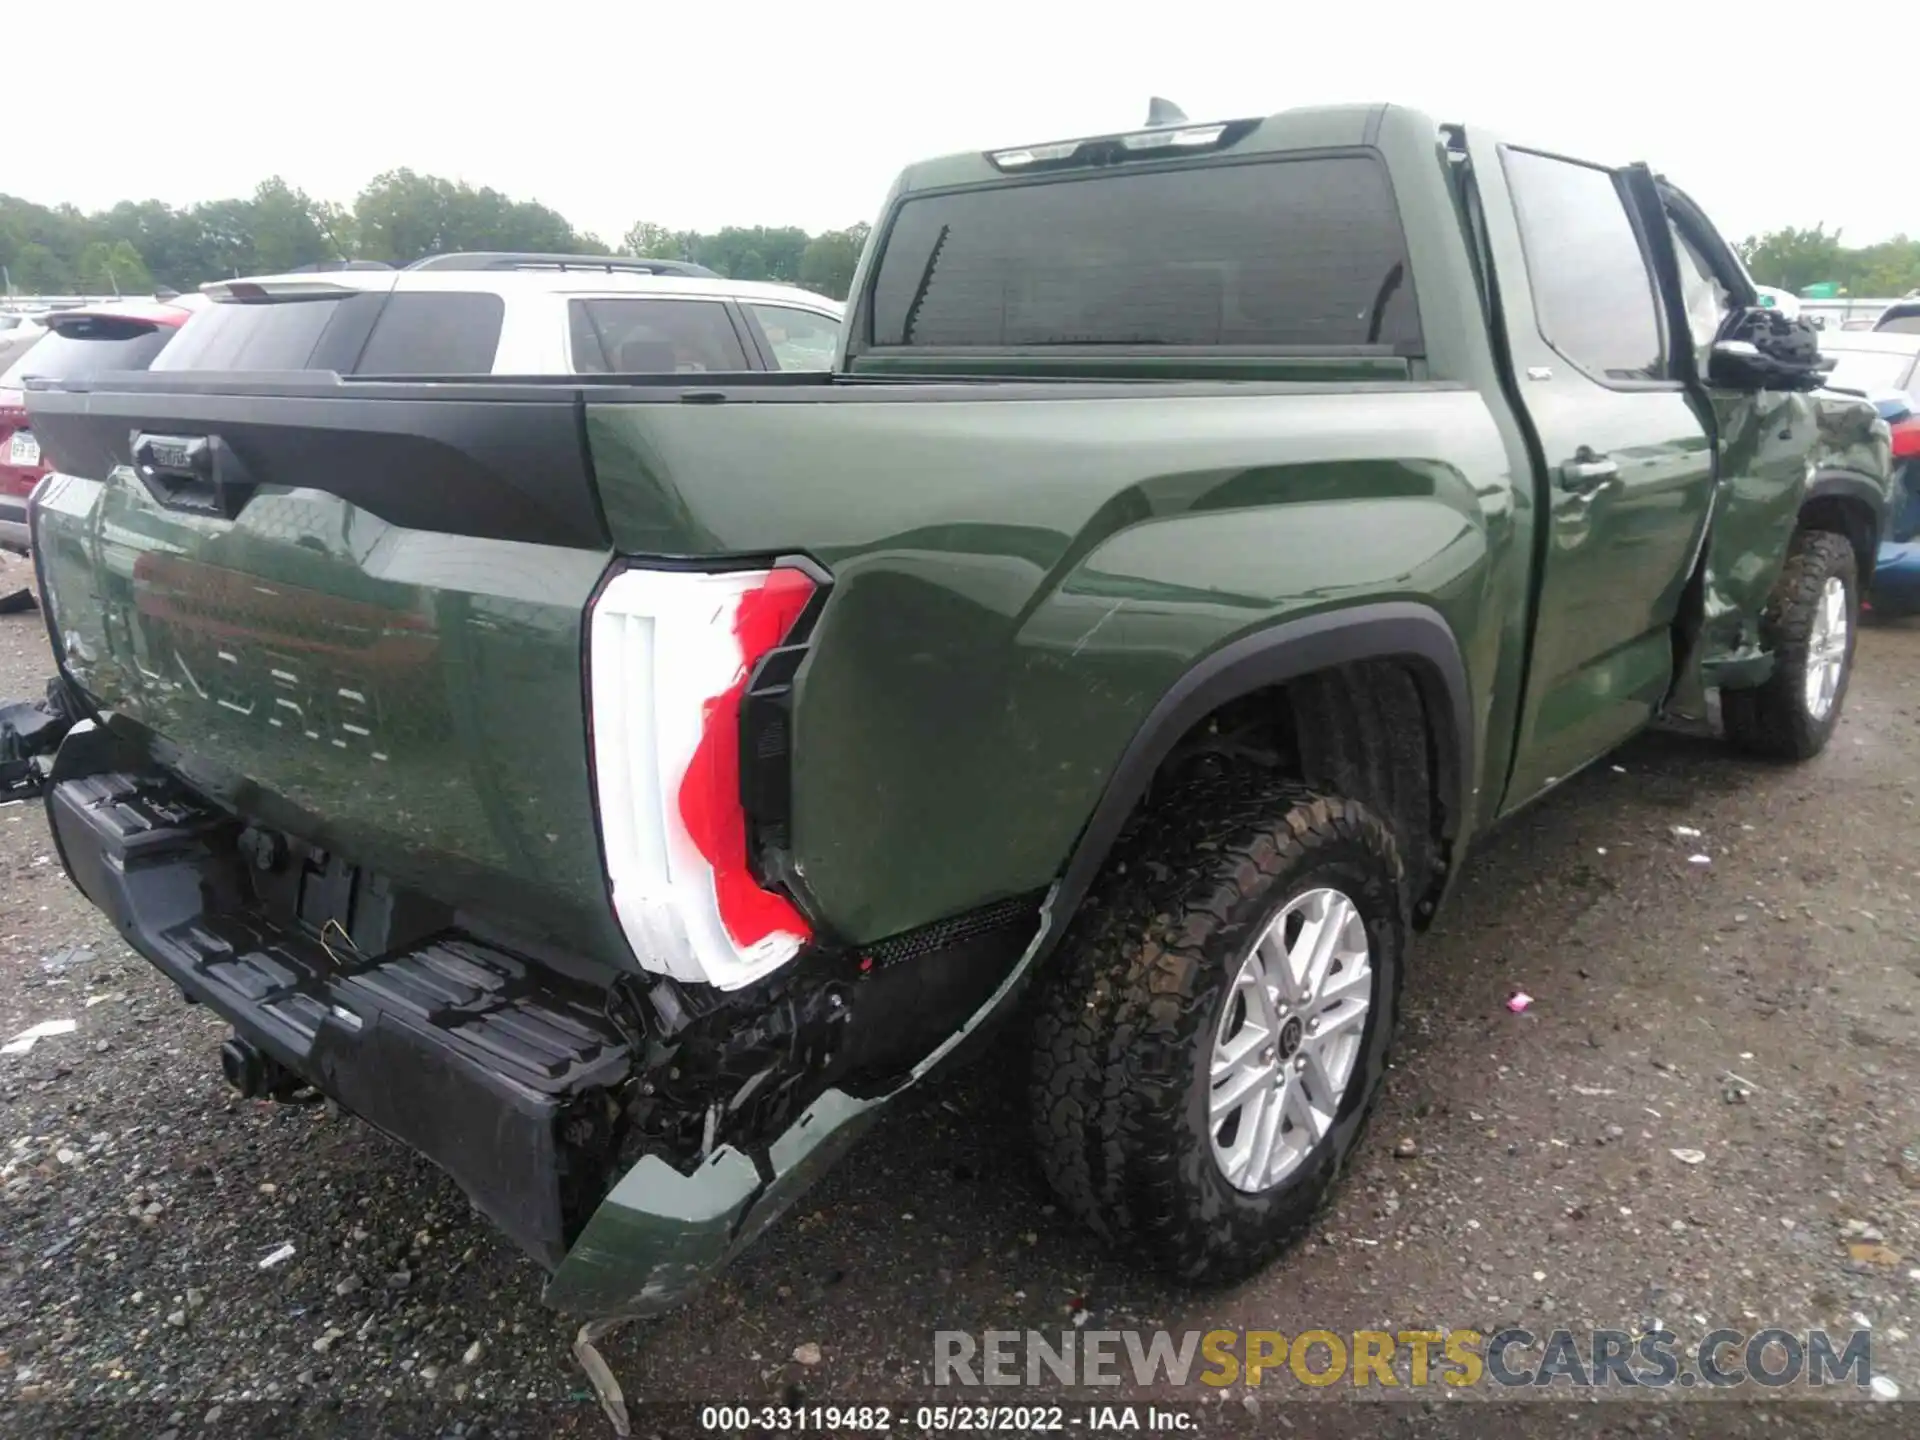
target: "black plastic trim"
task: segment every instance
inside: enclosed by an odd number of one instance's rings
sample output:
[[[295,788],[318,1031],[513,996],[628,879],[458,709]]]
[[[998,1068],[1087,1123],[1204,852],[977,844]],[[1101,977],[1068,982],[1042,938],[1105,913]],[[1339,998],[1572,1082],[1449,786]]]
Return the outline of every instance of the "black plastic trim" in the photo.
[[[1873,481],[1857,472],[1830,470],[1816,473],[1801,502],[1802,515],[1809,505],[1825,500],[1838,502],[1850,508],[1864,510],[1867,521],[1866,533],[1861,536],[1849,534],[1847,538],[1855,545],[1859,571],[1858,580],[1863,594],[1872,581],[1879,545],[1886,539],[1889,516],[1887,497]]]
[[[1865,505],[1875,518],[1876,535],[1883,525],[1887,509],[1886,495],[1868,477],[1851,471],[1830,470],[1819,472],[1809,484],[1802,504],[1821,498],[1833,497],[1856,500]]]
[[[573,389],[555,389],[528,403],[504,404],[483,392],[459,397],[435,396],[431,387],[393,387],[397,392],[355,393],[337,381],[315,387],[197,386],[176,381],[154,385],[115,384],[111,389],[33,389],[28,407],[53,469],[102,480],[117,466],[137,467],[131,448],[136,432],[219,437],[237,472],[256,487],[305,487],[331,493],[398,526],[480,537],[597,549],[610,544],[590,474]]]
[[[601,1097],[627,1078],[632,1058],[597,989],[458,931],[440,931],[379,954],[363,954],[344,927],[332,936],[275,916],[251,897],[238,820],[160,772],[105,772],[62,778],[115,757],[105,732],[79,731],[62,744],[45,802],[54,842],[70,880],[111,920],[126,941],[187,995],[229,1020],[237,1034],[291,1073],[441,1166],[504,1233],[549,1269],[560,1263],[584,1214],[564,1130],[583,1097]]]
[[[1286,622],[1234,641],[1199,660],[1155,705],[1121,758],[1065,869],[1053,909],[1056,937],[1091,886],[1131,813],[1174,746],[1203,718],[1230,700],[1307,674],[1358,661],[1392,659],[1412,662],[1431,716],[1442,729],[1437,750],[1443,833],[1451,838],[1460,832],[1466,778],[1472,774],[1476,726],[1465,666],[1453,632],[1437,611],[1421,603],[1397,601],[1360,605]]]

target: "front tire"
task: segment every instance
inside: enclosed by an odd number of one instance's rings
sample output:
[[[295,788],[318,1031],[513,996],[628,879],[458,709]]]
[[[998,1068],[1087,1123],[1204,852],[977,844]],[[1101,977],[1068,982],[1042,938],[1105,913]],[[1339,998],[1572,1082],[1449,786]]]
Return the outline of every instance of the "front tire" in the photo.
[[[1860,614],[1857,566],[1851,543],[1833,532],[1802,530],[1793,535],[1786,561],[1761,621],[1761,639],[1775,656],[1774,672],[1764,684],[1748,689],[1724,691],[1720,700],[1728,741],[1749,754],[1773,760],[1800,761],[1821,753],[1836,728],[1849,682]]]
[[[1300,787],[1241,781],[1179,796],[1143,819],[1083,905],[1037,998],[1030,1101],[1042,1169],[1070,1210],[1104,1238],[1186,1280],[1225,1281],[1251,1273],[1304,1234],[1355,1146],[1382,1082],[1396,1016],[1407,931],[1399,858],[1390,828],[1360,804]]]

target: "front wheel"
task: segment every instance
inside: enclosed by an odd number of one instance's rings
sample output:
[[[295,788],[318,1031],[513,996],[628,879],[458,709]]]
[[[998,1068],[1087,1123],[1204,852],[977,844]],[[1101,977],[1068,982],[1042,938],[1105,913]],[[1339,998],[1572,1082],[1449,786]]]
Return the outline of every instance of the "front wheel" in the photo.
[[[1784,567],[1761,621],[1762,639],[1776,657],[1773,674],[1761,686],[1722,692],[1721,707],[1727,738],[1738,748],[1763,758],[1795,761],[1811,758],[1824,748],[1837,725],[1850,677],[1859,614],[1858,575],[1854,551],[1847,538],[1831,532],[1801,530],[1794,535]]]
[[[1254,1271],[1304,1232],[1341,1171],[1381,1085],[1397,1007],[1406,930],[1398,853],[1389,827],[1356,802],[1270,782],[1259,788],[1188,794],[1146,819],[1084,905],[1037,1000],[1031,1102],[1042,1167],[1068,1207],[1101,1235],[1184,1279],[1228,1280]]]

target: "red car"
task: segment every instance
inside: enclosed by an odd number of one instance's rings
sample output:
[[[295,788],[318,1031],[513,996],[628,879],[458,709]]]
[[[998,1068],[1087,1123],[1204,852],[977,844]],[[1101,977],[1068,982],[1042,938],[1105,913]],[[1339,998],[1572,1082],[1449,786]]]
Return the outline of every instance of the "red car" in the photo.
[[[207,302],[192,294],[168,300],[122,301],[56,312],[43,318],[49,332],[16,358],[0,379],[0,548],[25,555],[28,543],[27,497],[45,471],[39,447],[29,427],[22,384],[28,375],[72,379],[110,371],[144,370],[190,315]]]

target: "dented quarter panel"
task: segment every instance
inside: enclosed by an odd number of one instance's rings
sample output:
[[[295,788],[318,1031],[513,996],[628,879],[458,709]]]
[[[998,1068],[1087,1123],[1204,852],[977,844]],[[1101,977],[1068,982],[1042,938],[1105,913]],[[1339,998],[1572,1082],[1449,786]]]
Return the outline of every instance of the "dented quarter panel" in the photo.
[[[1700,654],[1703,682],[1709,685],[1736,678],[1747,685],[1764,678],[1772,659],[1762,645],[1759,623],[1785,559],[1787,544],[1812,485],[1822,477],[1851,476],[1886,499],[1890,494],[1891,454],[1886,428],[1866,402],[1832,392],[1765,392],[1746,394],[1712,391],[1719,442],[1720,482],[1706,560]]]
[[[1284,619],[1367,600],[1410,599],[1433,605],[1461,641],[1479,715],[1513,699],[1501,680],[1503,616],[1523,613],[1527,557],[1509,449],[1482,395],[1464,388],[1403,386],[1184,396],[853,405],[589,406],[588,441],[617,549],[683,556],[807,552],[835,578],[795,701],[794,848],[818,915],[849,941],[866,941],[1053,881],[1131,737],[1176,679],[1210,650]]]
[[[1706,561],[1701,655],[1707,673],[1760,656],[1759,619],[1783,562],[1786,545],[1809,482],[1815,446],[1817,403],[1811,394],[1780,391],[1745,393],[1711,391],[1718,441],[1719,481]]]

